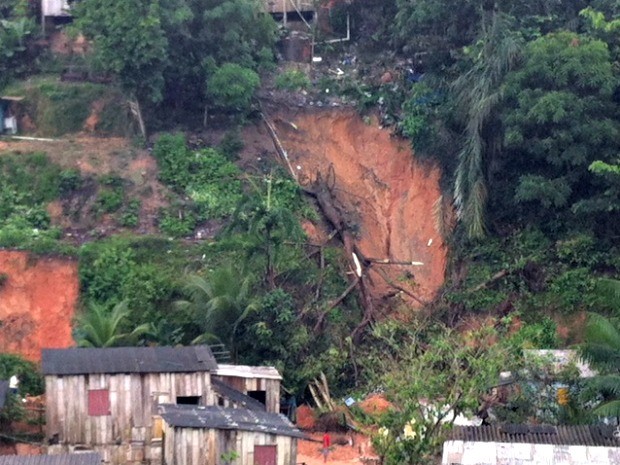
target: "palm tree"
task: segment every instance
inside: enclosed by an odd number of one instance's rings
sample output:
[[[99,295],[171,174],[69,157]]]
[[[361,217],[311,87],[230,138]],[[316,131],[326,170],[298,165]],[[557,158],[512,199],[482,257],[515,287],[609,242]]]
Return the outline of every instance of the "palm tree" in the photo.
[[[251,297],[251,285],[253,280],[251,275],[242,273],[231,265],[227,265],[212,271],[206,278],[198,275],[189,275],[185,289],[189,299],[175,302],[178,307],[191,307],[204,333],[194,342],[222,342],[227,344],[234,358],[235,355],[235,341],[239,325],[254,311],[259,307]]]
[[[458,217],[465,225],[468,236],[472,238],[484,237],[485,231],[485,212],[487,197],[487,169],[494,152],[497,152],[501,144],[501,131],[488,129],[495,120],[494,115],[502,99],[502,85],[505,75],[512,69],[520,54],[520,42],[510,30],[508,22],[497,10],[483,16],[482,47],[471,69],[456,80],[453,86],[458,107],[465,122],[464,143],[459,153],[454,189]],[[486,22],[490,22],[490,26],[486,27]]]
[[[150,332],[152,328],[152,324],[143,324],[138,326],[129,332],[124,332],[123,324],[129,315],[129,310],[125,301],[118,303],[110,312],[103,305],[93,304],[91,305],[88,312],[78,317],[74,337],[79,347],[109,347],[128,346],[135,345],[139,336]]]

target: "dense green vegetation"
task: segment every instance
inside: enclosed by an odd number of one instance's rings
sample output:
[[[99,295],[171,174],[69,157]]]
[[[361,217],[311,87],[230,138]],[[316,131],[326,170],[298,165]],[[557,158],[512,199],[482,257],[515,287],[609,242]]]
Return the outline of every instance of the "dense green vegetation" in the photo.
[[[218,147],[197,146],[180,133],[162,134],[152,141],[160,178],[170,191],[169,202],[158,214],[159,236],[139,236],[130,231],[138,225],[139,200],[127,198],[127,184],[113,176],[97,179],[94,212],[112,217],[129,231],[72,248],[64,246],[44,207],[52,200],[69,199],[95,182],[53,165],[44,154],[3,155],[0,160],[0,245],[42,252],[72,253],[79,256],[83,314],[74,333],[81,345],[224,343],[234,362],[277,365],[291,394],[308,399],[307,382],[324,373],[336,395],[382,390],[400,406],[387,417],[371,420],[383,426],[374,442],[386,463],[425,463],[436,451],[447,428],[441,419],[460,413],[483,413],[482,402],[500,371],[512,370],[535,378],[503,404],[494,406],[494,421],[584,422],[617,413],[617,375],[618,319],[617,293],[601,298],[600,283],[619,276],[620,144],[620,10],[616,1],[361,0],[341,9],[354,17],[353,43],[319,50],[328,59],[356,54],[357,72],[339,80],[327,73],[315,79],[298,70],[282,73],[274,82],[278,90],[337,94],[356,104],[360,112],[379,111],[382,123],[410,139],[417,155],[434,161],[443,169],[444,196],[453,198],[459,224],[447,234],[452,256],[444,290],[418,317],[372,324],[360,338],[351,337],[363,316],[356,294],[346,294],[348,266],[340,248],[333,244],[308,244],[299,221],[319,217],[294,181],[274,167],[243,173],[234,162],[241,145],[234,128]],[[261,74],[273,67],[276,25],[255,3],[243,0],[94,0],[77,4],[75,28],[94,40],[96,64],[115,78],[138,116],[148,107],[147,126],[173,130],[182,125],[197,127],[216,112],[234,127],[250,115]],[[602,374],[589,384],[578,379],[573,371],[535,375],[522,355],[522,348],[557,348],[583,342],[582,350]],[[29,35],[22,1],[1,0],[0,52],[11,58],[11,70],[19,74],[26,52],[20,41]],[[39,96],[63,101],[65,110],[77,116],[86,112],[68,88],[42,84]],[[591,314],[586,330],[556,331],[585,312]],[[560,406],[553,391],[538,386],[568,385],[571,401]],[[461,326],[471,316],[494,327],[472,332]],[[212,240],[191,241],[205,224],[219,231]],[[90,99],[97,97],[100,87],[88,85],[83,90]],[[379,82],[375,77],[388,69],[392,82]],[[436,401],[422,407],[421,399]]]

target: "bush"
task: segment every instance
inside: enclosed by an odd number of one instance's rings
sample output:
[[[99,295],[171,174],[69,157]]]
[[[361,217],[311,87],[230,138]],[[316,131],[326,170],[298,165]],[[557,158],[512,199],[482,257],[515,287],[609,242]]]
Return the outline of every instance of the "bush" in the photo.
[[[285,71],[276,78],[275,83],[276,88],[284,90],[293,91],[301,90],[309,88],[311,84],[311,82],[307,75],[301,71],[292,69]]]
[[[181,190],[186,187],[190,177],[190,166],[192,154],[187,146],[184,134],[164,134],[156,142],[153,150],[153,154],[158,161],[159,169],[159,177],[161,181],[167,184],[174,189]]]
[[[248,111],[253,97],[260,84],[260,79],[257,73],[252,70],[233,63],[227,63],[216,69],[207,83],[207,93],[213,105],[218,108],[223,110],[235,112],[244,113]]]

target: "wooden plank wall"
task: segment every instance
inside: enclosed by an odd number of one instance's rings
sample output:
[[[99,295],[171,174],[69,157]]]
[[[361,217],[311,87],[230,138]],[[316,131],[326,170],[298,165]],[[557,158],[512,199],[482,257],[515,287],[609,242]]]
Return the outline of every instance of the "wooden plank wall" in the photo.
[[[160,440],[153,438],[153,416],[157,414],[157,405],[161,403],[176,403],[176,396],[202,396],[201,405],[213,405],[215,399],[211,386],[209,372],[189,373],[117,374],[96,374],[58,377],[46,376],[46,434],[49,439],[58,434],[59,445],[64,446],[64,452],[69,452],[70,447],[75,445],[110,449],[104,455],[110,458],[106,462],[115,464],[148,460],[159,461],[161,453]],[[111,415],[103,416],[88,416],[88,391],[92,389],[109,389]],[[119,461],[119,455],[125,458]]]
[[[264,433],[232,430],[224,430],[189,428],[175,428],[165,425],[165,450],[164,465],[225,465],[222,455],[233,451],[237,451],[238,457],[231,465],[254,465],[254,445],[277,445],[277,465],[296,465],[297,439],[286,436],[279,436]]]

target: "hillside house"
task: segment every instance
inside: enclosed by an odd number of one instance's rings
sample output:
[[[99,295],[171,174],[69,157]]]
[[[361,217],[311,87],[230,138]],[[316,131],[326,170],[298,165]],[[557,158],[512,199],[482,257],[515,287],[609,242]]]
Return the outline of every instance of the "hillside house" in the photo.
[[[239,465],[295,465],[297,453],[297,439],[306,436],[283,416],[273,413],[252,411],[245,409],[234,409],[215,406],[208,407],[173,405],[164,405],[160,407],[164,421],[163,442],[163,465],[224,465],[228,464]]]
[[[614,427],[602,425],[559,426],[533,425],[501,425],[503,426],[455,427],[449,441],[444,442],[442,465],[536,465],[540,464],[551,465],[620,465],[620,435]]]
[[[0,465],[101,465],[102,460],[100,454],[87,452],[85,453],[66,454],[56,455],[4,455],[0,456]]]
[[[264,404],[267,412],[275,413],[279,413],[280,405],[280,388],[282,377],[278,371],[273,367],[261,366],[257,367],[249,366],[220,364],[213,373],[213,379],[218,380],[244,394]]]
[[[54,454],[85,450],[99,451],[106,463],[119,464],[148,462],[159,463],[161,459],[161,419],[158,415],[158,404],[172,404],[213,405],[215,400],[211,384],[211,374],[218,366],[208,346],[186,347],[139,347],[92,349],[88,348],[46,349],[42,351],[42,370],[45,377],[46,397],[46,437],[49,442],[48,453]]]

